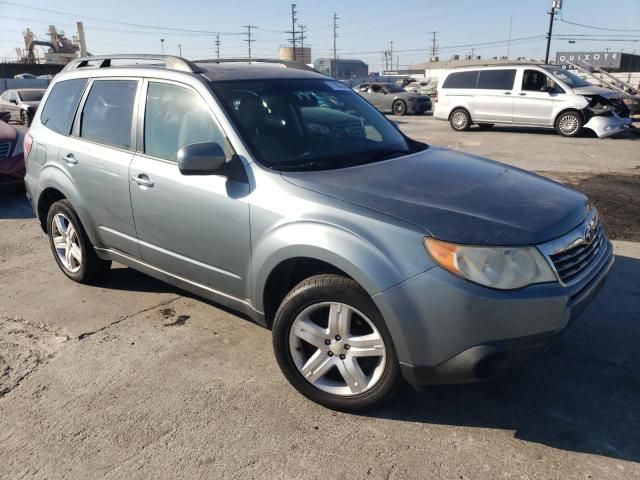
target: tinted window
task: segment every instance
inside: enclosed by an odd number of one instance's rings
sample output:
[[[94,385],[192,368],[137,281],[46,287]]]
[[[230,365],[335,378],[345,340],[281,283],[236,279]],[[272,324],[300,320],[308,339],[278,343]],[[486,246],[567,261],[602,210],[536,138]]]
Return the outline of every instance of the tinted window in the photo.
[[[100,80],[93,83],[82,113],[80,136],[84,138],[104,144],[122,148],[131,148],[131,137],[132,115],[137,85],[137,80]]]
[[[144,132],[145,144],[145,153],[159,158],[176,161],[178,150],[186,145],[204,142],[215,142],[225,149],[225,136],[216,125],[204,100],[192,91],[175,85],[150,82],[148,88],[145,112]]]
[[[460,72],[451,73],[446,79],[443,85],[443,88],[476,88],[476,86],[478,75],[478,71],[466,71]]]
[[[49,94],[41,114],[40,120],[43,125],[52,130],[60,134],[69,135],[74,117],[81,97],[88,79],[74,79],[57,82]]]
[[[490,89],[509,90],[513,89],[516,70],[514,69],[506,69],[502,70],[482,70],[479,75],[477,88],[482,89]]]

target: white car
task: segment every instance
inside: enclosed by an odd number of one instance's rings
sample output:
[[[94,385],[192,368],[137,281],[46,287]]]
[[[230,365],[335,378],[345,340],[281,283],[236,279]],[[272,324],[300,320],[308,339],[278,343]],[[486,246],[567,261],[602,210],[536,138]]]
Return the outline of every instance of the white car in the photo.
[[[590,129],[601,138],[609,136],[628,128],[632,122],[627,108],[617,92],[590,84],[568,71],[557,66],[533,64],[510,64],[490,67],[468,67],[452,70],[440,79],[435,99],[434,118],[448,120],[455,131],[468,130],[472,124],[487,128],[497,124],[515,124],[519,125],[553,127],[560,135],[572,137],[580,135],[584,127]]]

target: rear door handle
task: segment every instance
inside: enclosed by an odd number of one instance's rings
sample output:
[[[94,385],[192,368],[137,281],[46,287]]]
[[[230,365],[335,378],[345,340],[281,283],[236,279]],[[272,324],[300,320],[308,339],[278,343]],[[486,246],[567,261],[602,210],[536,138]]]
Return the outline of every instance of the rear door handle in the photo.
[[[523,92],[519,93],[520,96],[526,96],[527,94]]]
[[[68,153],[64,158],[64,159],[68,165],[76,165],[78,162],[78,160],[76,159],[72,153]]]
[[[506,91],[502,93],[505,95],[510,95],[513,93],[509,91]]]
[[[152,188],[154,187],[154,183],[148,176],[144,174],[140,174],[140,175],[131,177],[131,180],[138,184],[140,186],[148,188]]]

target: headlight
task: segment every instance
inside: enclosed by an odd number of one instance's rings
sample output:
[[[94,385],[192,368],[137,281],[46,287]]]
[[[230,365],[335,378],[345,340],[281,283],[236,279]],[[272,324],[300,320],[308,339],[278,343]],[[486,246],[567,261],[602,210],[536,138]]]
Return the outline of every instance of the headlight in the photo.
[[[540,252],[534,247],[486,247],[458,245],[429,238],[425,238],[424,243],[427,250],[435,262],[445,269],[454,274],[478,284],[497,289],[505,290],[521,288],[531,284],[557,281],[551,268]]]
[[[23,153],[24,143],[24,133],[20,131],[19,130],[16,140],[16,144],[14,148],[12,156],[16,156]]]

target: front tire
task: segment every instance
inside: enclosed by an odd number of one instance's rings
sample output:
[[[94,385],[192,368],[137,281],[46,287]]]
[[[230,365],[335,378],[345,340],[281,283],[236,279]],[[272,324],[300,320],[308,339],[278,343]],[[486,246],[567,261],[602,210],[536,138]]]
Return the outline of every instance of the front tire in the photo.
[[[276,314],[273,327],[273,345],[277,361],[285,377],[299,392],[311,400],[328,408],[345,411],[357,411],[377,406],[390,399],[398,388],[401,379],[399,366],[393,342],[382,317],[372,300],[354,280],[338,275],[319,275],[307,279],[299,284],[285,297]]]
[[[395,115],[400,116],[404,116],[407,112],[407,104],[402,100],[395,100],[392,106],[392,110],[394,114]]]
[[[555,127],[558,134],[565,137],[576,137],[581,134],[583,127],[583,119],[581,114],[576,111],[567,111],[558,116]]]
[[[469,114],[465,109],[460,108],[453,111],[450,116],[450,124],[453,129],[457,131],[465,131],[469,129],[472,123],[471,118]]]
[[[69,201],[65,199],[54,203],[50,208],[47,217],[47,231],[52,252],[59,267],[66,276],[79,283],[91,283],[103,277],[110,268],[112,262],[99,259],[75,211]]]

